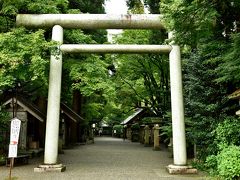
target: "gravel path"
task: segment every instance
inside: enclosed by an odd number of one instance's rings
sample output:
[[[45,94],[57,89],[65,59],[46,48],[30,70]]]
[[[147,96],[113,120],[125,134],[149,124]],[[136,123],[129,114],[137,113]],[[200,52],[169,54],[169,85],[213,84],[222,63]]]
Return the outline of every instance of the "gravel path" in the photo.
[[[59,173],[54,172],[36,173],[33,172],[33,168],[36,167],[43,162],[42,158],[35,158],[30,160],[28,165],[14,167],[12,174],[19,180],[205,180],[206,178],[201,173],[197,175],[171,175],[166,172],[165,166],[172,163],[172,159],[168,157],[169,153],[166,151],[153,151],[151,147],[145,147],[138,143],[134,143],[120,139],[108,137],[97,137],[94,144],[86,145],[80,145],[68,150],[64,150],[64,154],[59,154],[59,159],[67,168],[65,172]],[[0,179],[4,179],[8,177],[9,170],[10,169],[4,166],[0,166]]]

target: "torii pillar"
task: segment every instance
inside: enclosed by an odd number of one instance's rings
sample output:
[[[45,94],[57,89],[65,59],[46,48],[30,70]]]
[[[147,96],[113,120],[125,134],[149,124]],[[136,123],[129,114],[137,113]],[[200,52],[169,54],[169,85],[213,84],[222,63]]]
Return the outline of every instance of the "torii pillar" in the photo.
[[[49,80],[48,101],[47,110],[46,133],[45,141],[44,160],[44,164],[40,165],[36,168],[34,168],[34,172],[54,171],[58,171],[60,172],[65,171],[66,167],[58,162],[58,148],[59,132],[60,110],[61,89],[62,67],[62,52],[60,51],[60,47],[56,47],[55,52],[51,52],[50,65]],[[59,43],[59,45],[63,43],[63,29],[60,25],[55,25],[52,30],[52,41]]]

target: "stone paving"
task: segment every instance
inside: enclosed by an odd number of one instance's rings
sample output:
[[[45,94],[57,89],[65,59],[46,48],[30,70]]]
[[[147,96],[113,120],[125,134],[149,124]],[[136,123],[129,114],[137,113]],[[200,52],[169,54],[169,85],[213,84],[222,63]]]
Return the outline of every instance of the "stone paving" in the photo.
[[[165,150],[157,151],[153,151],[151,147],[145,147],[139,143],[134,143],[120,139],[108,137],[97,137],[94,144],[76,146],[72,149],[64,150],[64,154],[59,154],[59,161],[68,167],[64,173],[56,172],[34,173],[32,168],[36,167],[43,162],[42,158],[35,158],[30,160],[28,165],[18,166],[14,167],[11,175],[19,180],[203,180],[208,179],[201,173],[194,175],[171,175],[166,172],[165,167],[173,162],[169,157],[169,153]],[[0,166],[0,179],[8,178],[9,168],[4,166]]]

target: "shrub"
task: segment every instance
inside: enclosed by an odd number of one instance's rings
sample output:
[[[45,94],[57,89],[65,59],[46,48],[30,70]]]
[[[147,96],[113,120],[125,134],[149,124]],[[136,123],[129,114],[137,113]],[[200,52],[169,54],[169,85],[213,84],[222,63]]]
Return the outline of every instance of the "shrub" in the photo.
[[[223,149],[217,156],[217,169],[219,176],[224,178],[226,180],[231,180],[240,178],[240,147],[233,145]]]
[[[216,139],[219,145],[222,146],[236,145],[239,146],[240,144],[240,135],[239,131],[240,127],[239,119],[232,117],[227,117],[222,123],[218,124],[217,128],[216,129]]]
[[[161,132],[160,135],[161,136],[165,138],[164,143],[169,143],[170,139],[171,137],[172,139],[172,123],[170,122],[166,123],[165,125],[161,126],[160,127]]]
[[[211,175],[217,175],[217,156],[215,155],[211,155],[207,157],[206,160],[205,164],[205,168],[207,168],[207,169]]]

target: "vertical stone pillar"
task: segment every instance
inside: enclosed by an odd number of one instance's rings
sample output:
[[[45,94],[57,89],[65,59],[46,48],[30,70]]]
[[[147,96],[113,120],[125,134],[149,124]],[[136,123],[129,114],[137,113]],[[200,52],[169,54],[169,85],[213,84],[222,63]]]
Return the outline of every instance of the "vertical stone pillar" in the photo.
[[[183,100],[182,79],[181,61],[180,54],[180,47],[176,45],[172,45],[172,51],[171,51],[169,56],[170,66],[170,72],[171,94],[171,104],[172,118],[173,140],[174,165],[187,165],[186,146],[185,132],[184,113]]]
[[[146,125],[144,129],[144,146],[146,146],[146,147],[150,145],[149,139],[150,131],[149,133],[150,129],[148,125]]]
[[[47,114],[46,129],[45,147],[44,158],[44,163],[47,164],[57,164],[58,148],[59,129],[60,113],[60,104],[61,88],[62,66],[62,54],[58,48],[51,56],[50,63],[49,81],[48,100]],[[52,40],[57,42],[61,44],[63,43],[63,30],[61,26],[57,25],[56,24],[53,28],[52,33]]]
[[[89,143],[94,143],[94,128],[91,127],[89,130],[90,131],[89,134]]]
[[[174,165],[169,165],[167,168],[169,173],[172,174],[192,174],[197,173],[197,170],[191,167],[192,166],[187,166],[186,140],[185,135],[184,111],[183,100],[182,79],[180,51],[180,47],[176,45],[172,45],[172,49],[169,55],[170,67],[170,72],[171,94],[171,102],[172,120],[173,142],[173,147]]]
[[[140,143],[143,144],[144,144],[144,128],[142,124],[140,127],[140,136],[139,134],[140,138]]]
[[[160,150],[160,146],[159,139],[160,141],[159,134],[159,129],[160,129],[158,124],[155,124],[153,128],[154,133],[153,131],[154,137],[154,145],[153,150],[157,151]]]
[[[66,169],[61,164],[57,164],[58,156],[58,148],[59,132],[60,110],[61,83],[62,71],[62,54],[59,47],[58,47],[55,52],[52,52],[50,60],[50,61],[49,83],[47,112],[46,131],[45,143],[44,160],[44,165],[40,165],[39,167],[34,169],[35,172],[50,171],[63,171]],[[57,42],[60,44],[64,43],[63,42],[63,29],[60,25],[56,25],[53,27],[52,34],[52,40]]]

